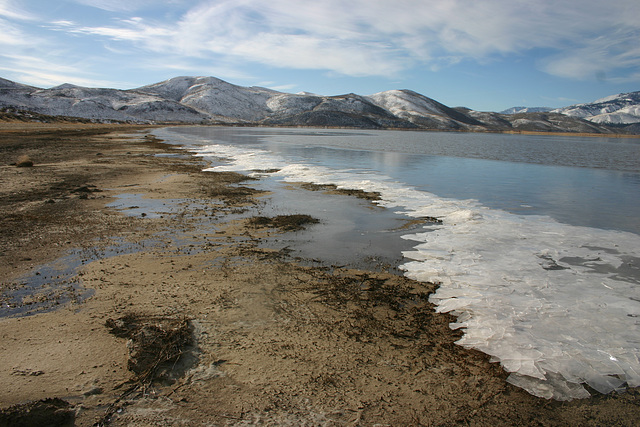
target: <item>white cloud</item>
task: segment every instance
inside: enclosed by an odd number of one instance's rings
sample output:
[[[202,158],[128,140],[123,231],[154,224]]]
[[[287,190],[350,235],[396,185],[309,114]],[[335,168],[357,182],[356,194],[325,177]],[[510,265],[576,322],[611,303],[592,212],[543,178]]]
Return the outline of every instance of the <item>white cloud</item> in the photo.
[[[298,85],[294,84],[273,85],[264,85],[258,84],[258,86],[265,87],[266,87],[273,90],[283,92],[287,92],[292,90],[298,87]]]
[[[173,73],[168,77],[173,77],[177,74],[186,75],[214,76],[225,79],[240,80],[255,80],[257,77],[238,70],[233,63],[224,63],[222,62],[211,65],[208,61],[194,61],[178,56],[155,57],[144,61],[138,66],[144,70],[155,71],[160,70]],[[147,81],[139,83],[149,83]]]
[[[111,87],[115,86],[114,82],[86,77],[79,76],[78,69],[78,64],[62,64],[45,59],[24,55],[6,55],[0,54],[3,59],[2,63],[7,65],[0,66],[0,70],[10,72],[14,80],[39,87],[49,87],[58,85],[64,83],[72,83],[77,85],[93,87]]]
[[[57,27],[73,27],[77,25],[72,21],[66,20],[57,20],[50,23],[53,24],[54,28]]]
[[[610,34],[599,36],[590,40],[586,40],[574,49],[568,49],[558,54],[549,57],[542,61],[542,69],[551,74],[566,77],[582,79],[596,78],[600,80],[611,79],[619,82],[632,81],[640,81],[637,71],[640,67],[640,32],[617,30]],[[631,72],[625,74],[625,70],[631,70]]]
[[[90,87],[114,87],[114,82],[97,79],[90,79],[78,77],[77,75],[62,74],[58,73],[31,69],[33,70],[25,70],[15,73],[14,79],[24,84],[42,88],[47,88],[57,86],[64,83],[71,83],[79,86]],[[0,70],[11,71],[15,71],[4,67],[0,67]]]
[[[166,5],[185,3],[188,0],[73,0],[77,3],[112,12],[129,12],[151,7],[156,8]]]
[[[18,2],[11,0],[0,0],[0,15],[10,19],[23,20],[33,20],[36,18],[32,14],[24,10],[22,7],[18,6]]]
[[[209,44],[210,50],[221,54],[228,53],[275,67],[306,69],[326,69],[342,74],[354,76],[383,75],[391,75],[403,69],[402,61],[394,57],[383,48],[369,45],[345,43],[339,40],[329,39],[303,35],[273,34],[263,34],[259,33],[238,43],[219,45],[215,40]]]
[[[8,47],[24,46],[28,46],[31,42],[30,38],[21,30],[16,26],[5,20],[0,17],[0,45],[4,45]]]
[[[51,22],[49,28],[59,31],[72,34],[82,34],[92,36],[97,36],[118,41],[139,42],[151,43],[155,40],[174,36],[175,32],[168,27],[164,27],[150,23],[146,23],[142,18],[136,17],[125,19],[117,21],[117,25],[111,26],[82,26],[70,21],[63,20]]]
[[[637,40],[640,33],[640,3],[636,0],[583,0],[579,2],[504,0],[469,1],[465,0],[316,0],[312,2],[293,0],[203,0],[195,5],[185,0],[73,0],[80,3],[116,13],[120,18],[100,25],[75,24],[67,20],[53,22],[55,30],[119,43],[123,50],[133,47],[155,54],[179,56],[225,62],[259,63],[274,67],[324,70],[350,76],[395,76],[416,65],[433,70],[439,70],[469,60],[481,62],[500,60],[511,55],[520,55],[535,49],[548,55],[539,62],[542,70],[562,77],[583,78],[603,72],[619,78],[631,78],[640,65]],[[7,0],[0,0],[0,12],[18,14],[15,4]],[[176,20],[157,12],[168,5],[182,17]],[[144,14],[145,10],[154,8],[154,19]],[[116,45],[108,49],[117,52]]]
[[[637,32],[640,26],[633,17],[640,16],[640,2],[624,0],[606,2],[584,0],[577,8],[575,3],[541,0],[536,2],[505,0],[464,1],[384,0],[329,0],[300,3],[296,0],[237,0],[233,1],[206,1],[186,12],[178,23],[145,23],[144,19],[121,21],[121,25],[77,28],[76,32],[101,36],[123,41],[138,42],[155,51],[179,50],[186,55],[201,56],[210,54],[235,56],[242,59],[280,67],[323,69],[349,75],[394,75],[419,61],[435,69],[466,59],[484,60],[488,57],[506,55],[536,48],[550,49],[557,52],[557,57],[550,58],[543,68],[548,72],[562,76],[582,77],[586,70],[571,52],[591,52],[604,46],[594,35],[615,27]],[[115,1],[81,0],[86,4],[111,10],[133,10],[149,3],[143,0]],[[622,55],[600,52],[595,59],[601,62],[620,60]],[[624,62],[636,66],[638,59],[633,55]]]

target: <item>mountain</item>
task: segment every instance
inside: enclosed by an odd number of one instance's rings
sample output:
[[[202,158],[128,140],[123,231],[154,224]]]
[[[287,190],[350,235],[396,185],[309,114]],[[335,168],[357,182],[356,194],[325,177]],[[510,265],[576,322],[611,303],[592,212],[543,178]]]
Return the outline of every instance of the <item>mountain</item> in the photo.
[[[19,84],[3,79],[0,82],[0,108],[10,108],[26,110],[45,115],[78,117],[100,121],[117,121],[148,122],[157,121],[198,122],[208,119],[208,116],[178,102],[166,99],[160,96],[147,94],[133,90],[126,90],[86,88],[68,84],[64,84],[50,89],[41,89]]]
[[[232,84],[214,77],[176,77],[165,81],[128,90],[83,87],[67,84],[45,89],[25,85],[0,78],[0,111],[26,111],[33,115],[20,117],[66,116],[104,122],[117,121],[140,123],[180,123],[336,127],[420,129],[470,131],[543,131],[608,133],[625,131],[619,127],[614,130],[597,119],[584,120],[582,111],[586,111],[586,104],[569,112],[540,112],[522,111],[511,114],[474,111],[463,107],[451,108],[423,95],[410,90],[392,90],[364,96],[353,93],[335,96],[325,96],[304,92],[294,94],[281,92],[261,87],[245,87]],[[633,103],[631,93],[598,101],[602,104],[621,106],[615,111],[618,116],[636,114],[640,102]],[[604,107],[592,108],[602,116]],[[605,114],[615,114],[611,108]]]
[[[594,123],[614,125],[626,125],[640,123],[640,91],[636,92],[624,93],[603,98],[590,103],[578,104],[554,110],[556,112],[570,116],[584,119]]]
[[[519,106],[515,107],[512,107],[508,109],[504,110],[499,113],[503,114],[507,114],[528,113],[533,113],[548,112],[553,110],[553,108],[547,107],[530,107]]]
[[[30,86],[25,85],[8,80],[0,78],[0,90],[14,91],[16,92],[29,92],[37,89],[37,88]]]
[[[466,111],[468,115],[475,118],[486,126],[487,130],[523,132],[595,133],[622,133],[621,129],[614,130],[608,127],[577,118],[568,116],[558,113],[549,112],[504,114],[491,112],[479,112],[458,107],[457,110]]]
[[[279,92],[259,87],[243,87],[234,85],[213,77],[178,77],[163,82],[141,87],[137,92],[165,98],[198,111],[210,117],[222,118],[227,117],[236,120],[253,122],[262,120],[269,115],[269,110],[266,104],[267,100]]]
[[[177,77],[166,81],[136,89],[140,92],[166,97],[210,116],[212,120],[227,123],[236,122],[253,123],[266,125],[305,126],[370,127],[415,127],[399,119],[364,97],[353,94],[337,96],[321,96],[310,94],[290,94],[259,87],[245,87],[234,85],[213,77]]]
[[[375,94],[367,97],[377,105],[387,110],[397,117],[408,121],[414,124],[418,127],[431,129],[480,130],[484,127],[482,123],[462,112],[450,108],[436,101],[425,96],[409,90],[392,90]]]

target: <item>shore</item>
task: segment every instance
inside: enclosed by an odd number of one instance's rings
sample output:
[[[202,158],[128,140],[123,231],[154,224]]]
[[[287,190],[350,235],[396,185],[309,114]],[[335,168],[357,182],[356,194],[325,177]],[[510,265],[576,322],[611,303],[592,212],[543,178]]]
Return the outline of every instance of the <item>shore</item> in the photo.
[[[59,425],[276,425],[640,425],[639,390],[561,403],[537,398],[505,382],[507,374],[484,354],[454,345],[461,333],[448,328],[453,317],[435,313],[427,297],[437,286],[416,282],[390,272],[361,270],[348,266],[311,266],[299,264],[286,250],[264,249],[263,240],[287,233],[302,233],[314,224],[314,211],[278,217],[260,217],[255,206],[269,201],[246,177],[233,173],[202,172],[203,161],[153,138],[141,126],[0,123],[0,301],[4,316],[0,320],[0,426],[42,414],[47,420],[60,419]],[[33,166],[17,167],[27,157]],[[326,194],[328,204],[336,195]]]

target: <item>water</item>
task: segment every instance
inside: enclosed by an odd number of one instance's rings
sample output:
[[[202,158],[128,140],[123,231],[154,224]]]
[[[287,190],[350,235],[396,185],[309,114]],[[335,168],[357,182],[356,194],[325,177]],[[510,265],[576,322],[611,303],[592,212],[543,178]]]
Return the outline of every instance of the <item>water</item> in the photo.
[[[404,261],[400,268],[413,279],[441,283],[432,300],[441,312],[452,312],[458,319],[452,327],[463,328],[465,333],[457,344],[484,351],[511,373],[509,381],[539,396],[564,400],[589,396],[583,384],[603,393],[640,385],[640,168],[640,141],[627,139],[417,132],[195,127],[156,131],[159,137],[185,146],[214,162],[213,170],[232,170],[266,175],[258,170],[279,170],[268,175],[284,182],[309,182],[379,192],[383,197],[377,204],[405,218],[438,217],[443,224],[430,224],[397,237],[414,247],[403,251]]]

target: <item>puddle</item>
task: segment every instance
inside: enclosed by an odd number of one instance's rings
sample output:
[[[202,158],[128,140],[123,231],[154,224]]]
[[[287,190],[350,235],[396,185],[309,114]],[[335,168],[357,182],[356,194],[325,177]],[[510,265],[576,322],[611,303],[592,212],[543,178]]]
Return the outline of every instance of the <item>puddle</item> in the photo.
[[[54,310],[65,304],[82,302],[94,294],[94,290],[84,287],[81,279],[77,274],[80,267],[91,262],[123,254],[127,254],[141,251],[144,247],[158,243],[151,241],[144,241],[136,243],[125,242],[121,239],[114,239],[115,243],[104,248],[93,247],[84,249],[77,249],[70,251],[64,256],[51,263],[39,266],[12,282],[3,284],[3,291],[0,295],[0,318],[9,317],[21,317]]]
[[[132,243],[120,238],[113,238],[110,245],[103,248],[99,246],[74,250],[52,263],[40,266],[16,280],[2,284],[3,291],[0,295],[0,318],[26,316],[54,310],[66,304],[82,302],[94,294],[94,290],[85,288],[77,274],[79,268],[87,263],[119,255],[135,253],[154,247],[183,257],[212,250],[222,246],[239,245],[251,239],[250,237],[214,238],[218,215],[223,214],[226,221],[255,216],[269,216],[307,214],[319,220],[319,224],[308,224],[304,230],[287,232],[260,241],[259,247],[273,249],[307,265],[350,265],[358,268],[394,272],[401,260],[399,256],[407,243],[398,237],[407,232],[408,218],[402,218],[388,210],[374,206],[370,202],[343,195],[329,195],[316,191],[311,191],[263,178],[254,185],[271,193],[258,199],[256,204],[242,209],[226,208],[223,201],[192,199],[148,199],[137,193],[121,193],[107,207],[119,210],[129,216],[155,218],[182,217],[195,214],[189,232],[177,231],[170,227],[155,234],[148,240]]]
[[[389,209],[377,206],[370,201],[357,198],[351,195],[327,194],[321,191],[311,191],[299,186],[281,182],[273,178],[265,176],[253,186],[269,192],[263,205],[252,210],[254,214],[265,216],[307,214],[319,220],[319,223],[306,226],[304,230],[288,232],[264,240],[259,246],[279,250],[290,249],[291,255],[305,264],[314,265],[348,265],[359,269],[384,270],[393,273],[402,274],[396,267],[402,263],[402,251],[411,249],[413,245],[400,237],[413,228],[421,229],[422,224],[409,217],[402,216]]]
[[[109,208],[113,208],[121,211],[129,216],[156,218],[162,218],[169,216],[183,215],[200,211],[210,211],[213,215],[212,205],[224,206],[223,202],[216,203],[215,200],[202,201],[195,199],[152,199],[143,197],[143,195],[138,193],[123,193],[115,196],[116,200],[106,205]]]
[[[81,264],[76,255],[68,255],[51,264],[38,267],[28,274],[7,285],[3,284],[4,290],[0,296],[0,318],[31,315],[42,312],[50,311],[66,303],[82,301],[93,295],[93,290],[84,288],[76,274],[76,270]]]
[[[77,271],[83,266],[91,262],[116,256],[140,252],[152,248],[169,251],[178,256],[187,256],[211,250],[223,245],[239,244],[239,240],[218,239],[205,236],[214,233],[217,227],[215,214],[210,206],[217,205],[216,201],[192,199],[146,199],[140,194],[119,194],[107,207],[117,209],[130,216],[156,218],[184,216],[203,211],[210,212],[209,216],[194,216],[195,226],[191,232],[177,231],[172,228],[159,231],[150,238],[139,242],[130,242],[122,238],[111,238],[107,246],[96,245],[92,247],[75,249],[51,263],[39,266],[15,280],[1,285],[0,302],[0,318],[28,316],[57,309],[68,303],[79,303],[94,295],[94,290],[84,287]]]

